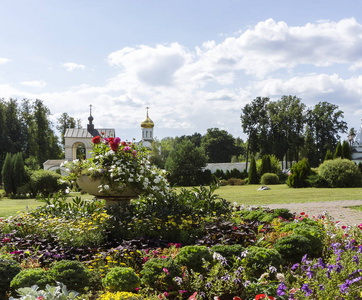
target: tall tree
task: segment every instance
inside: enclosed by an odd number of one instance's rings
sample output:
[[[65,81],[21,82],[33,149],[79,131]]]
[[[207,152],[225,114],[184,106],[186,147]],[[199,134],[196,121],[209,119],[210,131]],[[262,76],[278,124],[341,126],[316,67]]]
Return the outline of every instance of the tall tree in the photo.
[[[240,116],[243,132],[248,135],[248,139],[246,155],[246,169],[248,169],[248,163],[249,153],[251,152],[255,154],[260,148],[260,145],[265,146],[267,143],[267,129],[268,123],[267,104],[269,103],[270,99],[266,97],[257,97],[249,104],[245,105]]]
[[[316,148],[316,152],[318,164],[322,162],[325,156],[328,149],[335,149],[340,138],[339,133],[347,133],[347,123],[343,119],[344,116],[342,111],[338,109],[338,106],[327,102],[320,102],[312,109],[308,109],[306,114],[307,122],[307,126],[314,138]]]
[[[339,140],[335,151],[333,159],[334,157],[334,159],[338,158],[342,158],[343,156],[342,150],[342,146],[340,142]]]
[[[2,174],[3,186],[6,193],[7,194],[15,193],[16,191],[14,183],[14,177],[13,160],[13,156],[11,153],[7,153],[6,155],[1,174]]]
[[[171,151],[166,161],[166,169],[170,174],[170,183],[184,186],[193,185],[198,182],[198,177],[202,168],[206,166],[206,157],[204,151],[201,147],[195,147],[190,140],[185,140],[176,145],[175,149]]]
[[[68,113],[64,112],[57,120],[58,124],[56,127],[57,130],[60,131],[61,135],[61,142],[63,146],[65,143],[64,136],[67,128],[81,128],[81,123],[80,119],[75,119],[75,118],[68,115]]]
[[[346,140],[344,140],[342,144],[342,158],[343,158],[351,160],[352,159],[351,152],[351,148],[349,142]]]
[[[213,163],[220,163],[231,162],[232,156],[237,154],[237,148],[235,145],[235,140],[233,136],[224,130],[220,130],[217,128],[210,128],[202,139],[201,146],[204,150],[208,158],[208,162]]]

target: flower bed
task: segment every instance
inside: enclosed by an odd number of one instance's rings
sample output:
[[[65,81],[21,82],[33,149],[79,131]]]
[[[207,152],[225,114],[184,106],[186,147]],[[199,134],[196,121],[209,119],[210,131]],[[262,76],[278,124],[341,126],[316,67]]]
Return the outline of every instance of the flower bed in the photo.
[[[142,196],[116,215],[107,211],[101,201],[83,201],[75,198],[71,204],[61,197],[45,200],[46,205],[31,212],[0,220],[0,290],[4,299],[6,294],[17,297],[15,290],[10,287],[12,279],[9,274],[16,275],[21,270],[41,268],[47,272],[34,272],[34,274],[47,274],[44,281],[35,281],[35,276],[17,279],[19,288],[19,282],[47,282],[48,288],[62,279],[68,290],[74,290],[87,299],[307,299],[357,299],[361,296],[362,274],[362,225],[353,227],[340,226],[326,215],[316,216],[294,215],[287,211],[237,207],[214,195],[214,187],[208,188],[203,187],[190,191],[184,190],[178,194],[172,190],[165,196]],[[64,262],[67,270],[73,269],[72,260],[81,262],[83,278],[62,277],[59,263]],[[36,296],[42,295],[40,286]]]

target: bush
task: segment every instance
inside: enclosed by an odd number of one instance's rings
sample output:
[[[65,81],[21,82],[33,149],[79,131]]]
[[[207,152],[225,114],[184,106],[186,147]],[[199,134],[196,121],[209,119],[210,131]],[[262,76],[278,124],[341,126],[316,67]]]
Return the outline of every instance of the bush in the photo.
[[[293,232],[293,234],[302,235],[307,238],[310,242],[311,247],[311,251],[307,253],[309,254],[316,257],[321,255],[323,250],[323,244],[322,239],[323,241],[322,231],[318,228],[314,226],[310,226],[306,225],[307,226],[300,226],[295,228]]]
[[[326,188],[330,187],[328,182],[323,178],[319,175],[318,174],[314,174],[309,176],[308,175],[307,181],[311,187],[320,188]]]
[[[228,262],[231,262],[232,265],[236,260],[238,256],[239,258],[241,254],[245,249],[242,245],[238,244],[233,244],[235,245],[216,245],[211,248],[211,251],[214,252],[218,253],[227,259]]]
[[[248,184],[257,184],[259,183],[257,171],[255,159],[253,158],[252,158],[250,163],[250,167],[248,175]]]
[[[309,175],[313,175],[309,164],[307,160],[303,158],[303,160],[294,165],[291,170],[291,175],[289,175],[288,180],[288,185],[294,188],[301,188],[310,186],[307,180]]]
[[[39,288],[36,284],[30,287],[19,288],[16,292],[21,296],[17,300],[38,300],[42,299],[47,300],[49,299],[54,300],[72,300],[77,298],[78,293],[73,291],[68,291],[66,286],[62,283],[58,283],[57,286],[53,286],[47,285],[44,290],[39,290]],[[15,300],[13,297],[10,297],[9,300]]]
[[[21,270],[21,268],[19,264],[15,261],[11,259],[0,258],[0,299],[5,299],[5,295],[8,290],[9,290],[11,281]]]
[[[278,239],[274,247],[281,255],[283,259],[287,262],[291,263],[295,263],[300,262],[303,256],[311,251],[311,243],[309,239],[302,235],[296,234],[291,235],[287,236]]]
[[[197,272],[201,273],[204,271],[203,266],[203,259],[209,262],[213,261],[212,260],[212,256],[209,250],[206,246],[186,246],[182,248],[181,248],[175,259],[175,261],[179,264],[183,266],[186,266],[190,271],[191,269]]]
[[[50,281],[55,283],[56,282],[60,282],[67,286],[67,288],[75,291],[80,292],[84,291],[84,288],[88,286],[90,281],[90,274],[88,270],[83,266],[83,264],[77,261],[62,260],[54,263],[51,267],[48,272]]]
[[[244,267],[247,275],[253,278],[258,279],[271,265],[279,270],[281,265],[283,265],[283,261],[282,257],[278,251],[274,249],[269,249],[261,247],[252,246],[247,249],[248,253],[245,259],[244,263]]]
[[[230,185],[244,185],[245,183],[245,181],[241,179],[235,178],[231,178],[227,180],[227,184]]]
[[[30,183],[32,195],[35,196],[38,194],[49,195],[49,194],[53,194],[59,191],[59,190],[63,190],[63,191],[67,188],[66,184],[62,184],[58,183],[58,180],[61,179],[61,175],[58,174],[54,172],[45,170],[40,170],[33,172],[30,179]]]
[[[287,209],[273,209],[275,210],[264,208],[259,208],[261,207],[257,208],[248,209],[240,211],[240,215],[244,218],[242,219],[246,220],[264,222],[270,222],[276,218],[282,217],[283,219],[287,220],[291,220],[294,218],[294,214],[293,214]]]
[[[127,267],[115,267],[110,270],[102,280],[103,287],[112,292],[120,291],[124,291],[128,292],[135,291],[136,288],[140,286],[140,280],[134,270]]]
[[[318,172],[320,177],[327,181],[330,187],[360,187],[362,184],[362,176],[359,170],[357,165],[353,162],[347,159],[343,159],[337,158],[337,159],[325,161],[319,166],[319,170]]]
[[[142,275],[141,279],[141,283],[144,284],[149,285],[151,288],[163,290],[168,290],[170,286],[173,288],[177,288],[177,284],[173,280],[174,277],[178,277],[182,276],[182,270],[180,265],[175,262],[172,258],[154,258],[149,260],[145,263],[141,272],[139,273]]]
[[[261,178],[261,184],[266,185],[280,184],[279,183],[279,178],[277,174],[271,173],[264,173]]]
[[[11,288],[16,289],[24,287],[30,287],[34,285],[36,285],[40,287],[38,288],[44,289],[48,283],[50,283],[48,279],[47,278],[47,273],[48,272],[43,269],[39,268],[36,268],[32,269],[24,269],[19,272],[12,280],[10,286]]]

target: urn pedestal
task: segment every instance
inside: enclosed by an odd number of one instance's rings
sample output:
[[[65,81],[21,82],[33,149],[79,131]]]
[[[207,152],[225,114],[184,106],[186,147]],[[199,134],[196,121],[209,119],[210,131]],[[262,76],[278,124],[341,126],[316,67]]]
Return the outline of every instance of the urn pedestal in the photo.
[[[140,192],[132,187],[130,186],[120,184],[119,187],[115,190],[110,189],[105,193],[99,191],[99,187],[101,184],[101,179],[92,179],[85,175],[81,175],[83,176],[78,177],[77,182],[78,186],[84,191],[89,194],[94,195],[98,199],[104,199],[106,202],[106,206],[107,208],[120,206],[125,204],[129,204],[131,199],[139,196]]]

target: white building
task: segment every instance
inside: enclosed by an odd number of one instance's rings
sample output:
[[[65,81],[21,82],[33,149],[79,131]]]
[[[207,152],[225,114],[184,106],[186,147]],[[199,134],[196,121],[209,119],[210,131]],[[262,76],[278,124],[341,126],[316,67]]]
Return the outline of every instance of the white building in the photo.
[[[358,163],[362,162],[362,123],[361,126],[358,131],[356,136],[348,136],[348,138],[351,144],[351,150],[352,162],[353,160],[356,164],[360,164]]]

